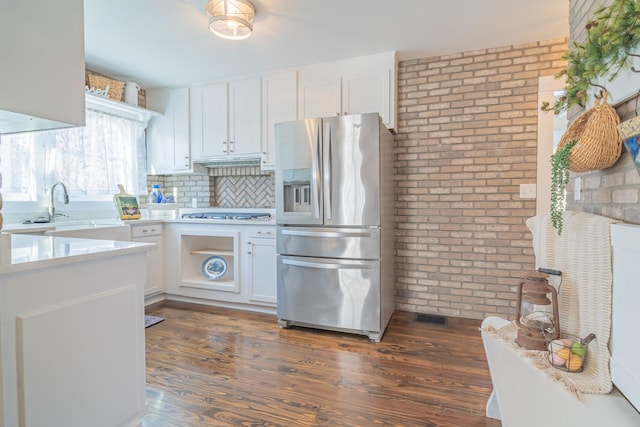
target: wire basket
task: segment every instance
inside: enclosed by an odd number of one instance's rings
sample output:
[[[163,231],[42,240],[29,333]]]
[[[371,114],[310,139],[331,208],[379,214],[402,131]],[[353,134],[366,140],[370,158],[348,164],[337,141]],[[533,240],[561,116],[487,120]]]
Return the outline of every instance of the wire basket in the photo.
[[[588,344],[595,336],[591,334],[582,340],[574,335],[562,333],[558,339],[548,339],[548,348],[549,354],[548,359],[551,365],[557,369],[568,372],[582,372],[584,368],[588,351]]]

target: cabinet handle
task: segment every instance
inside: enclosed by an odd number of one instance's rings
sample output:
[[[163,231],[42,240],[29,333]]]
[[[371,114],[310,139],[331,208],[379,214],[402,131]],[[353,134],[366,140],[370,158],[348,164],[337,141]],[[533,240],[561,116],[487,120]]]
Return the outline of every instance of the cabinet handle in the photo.
[[[226,147],[223,150],[224,153],[228,153],[227,145],[227,141],[223,141],[222,144]]]
[[[230,145],[229,152],[234,152],[235,147],[235,143],[233,141],[229,141],[229,147]],[[231,146],[233,143],[233,149]]]
[[[340,113],[338,112],[335,114],[338,116],[340,116]]]
[[[348,115],[348,113],[346,111],[342,114],[344,115]]]
[[[184,166],[187,168],[189,167],[189,156],[187,155],[184,156],[185,162]]]
[[[251,255],[252,253],[252,242],[248,242],[247,246],[248,246],[247,254]]]

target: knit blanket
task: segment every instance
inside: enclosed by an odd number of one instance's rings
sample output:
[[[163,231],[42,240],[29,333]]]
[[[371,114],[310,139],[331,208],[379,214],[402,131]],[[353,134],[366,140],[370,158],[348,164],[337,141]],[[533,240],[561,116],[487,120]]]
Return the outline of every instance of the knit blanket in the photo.
[[[569,211],[564,213],[562,235],[558,236],[557,231],[552,227],[549,213],[527,219],[526,224],[533,235],[533,245],[535,256],[536,268],[548,268],[562,271],[562,277],[558,295],[560,326],[561,333],[568,333],[584,339],[591,332],[597,336],[588,346],[587,358],[582,372],[566,372],[553,368],[548,361],[548,353],[544,352],[521,350],[530,358],[535,365],[542,369],[555,381],[561,383],[578,397],[580,393],[597,394],[608,394],[612,388],[609,364],[610,354],[608,348],[611,326],[612,286],[612,264],[610,234],[611,224],[619,221],[593,214]],[[516,326],[512,323],[494,332],[507,341],[515,340]]]

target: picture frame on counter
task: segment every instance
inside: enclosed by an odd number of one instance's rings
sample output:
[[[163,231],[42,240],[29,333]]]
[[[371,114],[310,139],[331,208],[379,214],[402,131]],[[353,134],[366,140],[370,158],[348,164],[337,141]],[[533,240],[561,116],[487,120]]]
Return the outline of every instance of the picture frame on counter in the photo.
[[[122,220],[141,219],[141,214],[136,196],[124,195],[126,196],[119,195],[115,195],[114,199],[119,217]]]

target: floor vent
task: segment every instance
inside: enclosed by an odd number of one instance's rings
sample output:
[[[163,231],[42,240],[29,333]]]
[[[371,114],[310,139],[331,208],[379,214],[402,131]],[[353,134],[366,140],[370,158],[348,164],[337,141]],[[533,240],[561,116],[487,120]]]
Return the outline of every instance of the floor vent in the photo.
[[[430,314],[418,313],[417,315],[416,313],[415,321],[419,322],[430,323],[434,324],[445,325],[447,324],[447,319],[449,319],[445,316]]]

